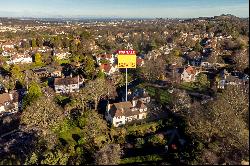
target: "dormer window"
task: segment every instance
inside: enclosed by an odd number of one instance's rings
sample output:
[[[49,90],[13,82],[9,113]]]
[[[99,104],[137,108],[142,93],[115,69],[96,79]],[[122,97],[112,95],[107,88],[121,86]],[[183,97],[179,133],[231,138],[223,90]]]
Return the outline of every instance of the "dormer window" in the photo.
[[[8,106],[10,103],[11,102],[5,102],[5,106]]]

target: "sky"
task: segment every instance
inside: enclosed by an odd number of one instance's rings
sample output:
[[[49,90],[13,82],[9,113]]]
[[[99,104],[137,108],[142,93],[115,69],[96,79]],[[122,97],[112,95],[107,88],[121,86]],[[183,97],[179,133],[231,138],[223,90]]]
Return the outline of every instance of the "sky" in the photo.
[[[249,17],[249,0],[0,0],[0,17],[112,17],[135,18],[185,18],[206,17],[217,16],[223,14],[231,14],[240,17]]]

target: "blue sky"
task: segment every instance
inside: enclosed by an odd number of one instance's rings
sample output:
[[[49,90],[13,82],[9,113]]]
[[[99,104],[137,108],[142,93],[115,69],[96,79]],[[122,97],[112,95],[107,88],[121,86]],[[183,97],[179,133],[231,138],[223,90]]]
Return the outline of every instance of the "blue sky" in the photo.
[[[170,18],[186,18],[195,17],[212,16],[224,14],[231,14],[235,15],[239,17],[249,17],[249,0],[0,0],[0,17],[70,17],[88,16],[101,17],[142,17],[153,18],[157,17]]]

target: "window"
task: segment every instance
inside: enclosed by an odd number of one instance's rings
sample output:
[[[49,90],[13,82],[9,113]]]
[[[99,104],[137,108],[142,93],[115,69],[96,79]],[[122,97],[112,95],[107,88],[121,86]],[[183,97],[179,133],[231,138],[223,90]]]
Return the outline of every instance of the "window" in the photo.
[[[118,121],[120,122],[116,122],[116,125],[122,124],[122,121]]]
[[[9,105],[11,103],[9,102],[5,102],[5,106]]]
[[[62,90],[61,89],[57,89],[57,91],[61,92]]]

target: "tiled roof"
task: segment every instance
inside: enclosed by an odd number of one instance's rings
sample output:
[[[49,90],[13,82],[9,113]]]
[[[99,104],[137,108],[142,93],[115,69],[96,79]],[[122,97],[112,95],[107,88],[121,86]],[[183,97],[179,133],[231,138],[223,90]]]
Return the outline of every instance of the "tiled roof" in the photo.
[[[190,66],[185,69],[188,74],[195,74],[196,72],[196,70],[191,66]]]
[[[136,64],[139,65],[141,65],[144,60],[140,58],[137,58],[136,60]]]
[[[97,55],[97,57],[102,58],[108,59],[112,58],[112,55],[110,54],[101,54]]]
[[[54,85],[64,85],[77,84],[78,82],[78,77],[72,77],[74,78],[68,77],[64,78],[55,78],[54,83]]]
[[[2,93],[4,94],[0,94],[0,106],[3,106],[5,102],[10,102],[11,100],[10,95],[7,93]]]
[[[139,100],[138,100],[135,107],[134,108],[133,106],[131,101],[117,103],[111,104],[110,109],[110,113],[111,117],[114,117],[123,116],[127,117],[135,115],[139,115],[140,113],[138,109],[143,108],[141,109],[148,108]],[[133,108],[135,109],[134,111]]]
[[[109,64],[101,64],[100,69],[106,71],[104,72],[109,72],[111,68],[111,65]]]

